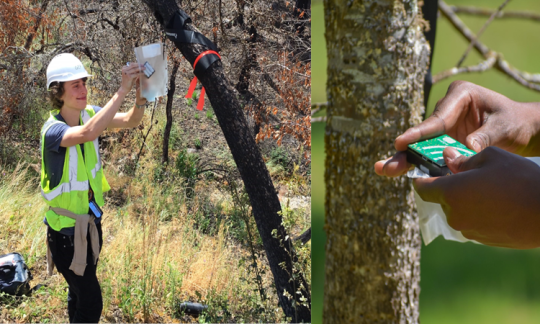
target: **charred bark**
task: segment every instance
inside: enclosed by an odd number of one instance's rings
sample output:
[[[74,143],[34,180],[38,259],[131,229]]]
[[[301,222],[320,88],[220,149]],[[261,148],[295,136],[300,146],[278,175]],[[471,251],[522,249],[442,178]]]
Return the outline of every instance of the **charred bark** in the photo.
[[[257,58],[255,46],[255,42],[257,41],[257,31],[253,25],[249,30],[249,37],[247,46],[247,50],[238,81],[235,87],[241,95],[253,104],[253,115],[258,114],[262,116],[260,112],[263,107],[262,103],[256,98],[253,95],[249,90],[249,85],[251,77],[251,70],[257,66]],[[254,127],[253,135],[258,134],[262,125],[261,124],[260,119],[253,117]]]
[[[221,61],[217,61],[201,74],[199,79],[205,88],[208,96],[242,178],[251,203],[254,216],[264,247],[273,276],[281,307],[286,315],[296,322],[310,322],[311,318],[310,309],[311,299],[307,284],[301,273],[296,273],[293,278],[293,262],[296,258],[292,245],[282,224],[282,218],[279,214],[281,207],[273,184],[261,154],[256,145],[253,135],[249,130],[245,117],[231,85],[224,73]],[[175,0],[161,0],[157,1],[143,0],[159,22],[164,26],[179,9]],[[175,45],[192,65],[196,58],[205,48],[199,44],[176,43]],[[185,29],[196,30],[191,24],[187,24]],[[301,298],[307,299],[302,302]]]
[[[236,89],[243,95],[248,91],[249,87],[249,83],[251,75],[251,70],[257,66],[257,58],[255,46],[255,42],[257,41],[257,31],[254,26],[251,26],[249,30],[249,37],[246,56],[239,76],[239,80],[236,85]]]
[[[304,244],[307,244],[311,239],[311,226],[310,228],[300,235],[293,240],[298,241],[300,241]]]
[[[45,12],[50,1],[49,0],[45,0],[42,4],[39,11],[38,16],[34,25],[32,32],[28,35],[27,40],[24,47],[27,50],[29,50],[32,44],[33,38],[34,40],[35,35],[39,28],[43,17],[44,12]]]
[[[176,88],[176,75],[179,68],[179,61],[175,60],[173,64],[173,68],[171,74],[171,78],[169,84],[169,88],[167,93],[166,114],[167,119],[165,129],[164,128],[163,146],[162,163],[168,163],[169,159],[168,153],[169,149],[169,141],[173,118],[172,117],[172,106],[175,92]]]

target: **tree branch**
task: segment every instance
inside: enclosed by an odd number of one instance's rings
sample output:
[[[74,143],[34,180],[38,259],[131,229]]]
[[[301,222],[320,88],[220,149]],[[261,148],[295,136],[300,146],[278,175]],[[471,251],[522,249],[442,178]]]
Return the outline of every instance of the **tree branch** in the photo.
[[[540,92],[540,85],[528,81],[522,77],[523,72],[520,72],[516,69],[510,66],[508,62],[500,58],[499,58],[497,62],[497,66],[499,70],[505,73],[513,78],[519,83],[524,86],[530,89],[535,90]]]
[[[466,50],[459,61],[458,62],[456,66],[459,68],[465,59],[472,48],[473,45],[476,41],[482,35],[485,30],[493,20],[498,13],[500,13],[510,0],[505,0],[505,2],[501,5],[499,7],[497,11],[493,13],[479,31],[475,37],[470,43]]]
[[[172,113],[172,108],[176,86],[176,76],[180,65],[180,61],[174,58],[173,63],[173,67],[169,83],[169,88],[167,93],[166,114],[167,119],[163,137],[163,142],[162,163],[169,163],[169,157],[168,153],[169,149],[169,140],[172,127],[173,118]]]
[[[322,122],[326,122],[327,118],[327,116],[323,116],[319,117],[316,117],[311,119],[311,123],[314,124],[312,123]]]
[[[322,102],[318,103],[312,103],[311,106],[312,110],[311,112],[311,116],[315,115],[317,113],[323,109],[326,109],[328,106],[328,102]]]
[[[481,16],[485,16],[489,17],[496,13],[496,17],[494,18],[501,19],[503,18],[508,19],[527,19],[536,21],[540,21],[540,14],[523,11],[506,11],[497,13],[497,11],[495,10],[479,8],[467,6],[455,6],[451,5],[450,8],[454,13],[459,14],[463,14]]]
[[[64,45],[60,47],[55,49],[52,53],[50,53],[51,56],[55,56],[57,54],[61,52],[63,52],[69,49],[76,48],[84,48],[85,44],[84,44],[81,42],[73,42]]]
[[[474,34],[457,16],[443,0],[439,0],[439,9],[441,12],[450,22],[464,37],[467,41],[472,42],[475,38]],[[475,49],[483,56],[486,58],[489,52],[488,48],[477,40],[473,44]]]
[[[311,240],[311,227],[303,233],[297,237],[292,240],[296,241],[300,240],[303,244],[305,244]]]
[[[463,67],[455,67],[445,71],[439,73],[432,78],[434,84],[449,77],[464,73],[484,72],[490,69],[494,66],[497,61],[497,54],[494,52],[489,52],[491,53],[488,59],[478,64],[473,66]]]
[[[529,82],[538,83],[540,83],[540,74],[531,74],[527,72],[516,70],[518,69],[512,68],[511,68],[515,73],[519,74],[520,77]]]
[[[41,5],[37,20],[36,21],[33,29],[31,33],[28,35],[26,43],[24,47],[27,50],[29,50],[32,43],[34,37],[41,23],[45,10],[46,10],[49,3],[49,0],[45,0]]]
[[[313,123],[322,122],[326,122],[327,118],[327,116],[313,117],[314,115],[322,110],[327,109],[328,105],[328,102],[321,102],[319,103],[312,103],[311,108],[312,108],[311,115],[312,116],[311,121],[312,125]]]
[[[223,22],[222,13],[222,0],[219,0],[219,13],[220,27],[222,35],[224,38],[227,43],[229,40],[226,34]]]
[[[473,46],[488,62],[493,55],[498,58],[494,67],[499,71],[508,75],[522,85],[532,90],[539,91],[540,93],[540,85],[536,84],[540,79],[540,75],[520,71],[509,64],[506,60],[502,59],[502,55],[491,50],[477,39],[473,33],[468,28],[457,16],[443,0],[439,0],[439,8],[441,12],[461,34],[464,38],[473,44]]]

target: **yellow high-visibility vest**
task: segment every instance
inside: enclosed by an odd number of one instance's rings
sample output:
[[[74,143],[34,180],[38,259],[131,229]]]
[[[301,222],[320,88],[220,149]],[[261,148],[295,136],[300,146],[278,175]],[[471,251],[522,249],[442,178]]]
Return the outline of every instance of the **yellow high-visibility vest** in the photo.
[[[41,154],[42,158],[41,175],[41,192],[47,204],[52,207],[60,207],[68,210],[76,214],[87,214],[89,211],[89,187],[93,190],[96,203],[101,207],[104,205],[103,193],[111,189],[103,173],[98,141],[97,137],[94,141],[84,143],[84,159],[79,145],[66,148],[66,151],[62,177],[60,183],[54,188],[49,187],[50,181],[45,171],[44,160],[44,149],[45,135],[48,129],[56,123],[64,123],[55,118],[59,111],[53,110],[41,131]],[[75,220],[71,218],[59,215],[50,209],[46,214],[47,222],[52,229],[59,231],[63,228],[75,226]],[[87,123],[95,114],[93,107],[88,105],[80,114],[81,125]]]

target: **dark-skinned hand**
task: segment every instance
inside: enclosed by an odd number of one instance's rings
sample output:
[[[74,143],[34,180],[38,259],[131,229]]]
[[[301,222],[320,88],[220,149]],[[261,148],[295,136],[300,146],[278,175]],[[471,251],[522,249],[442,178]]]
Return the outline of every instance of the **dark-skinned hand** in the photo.
[[[495,147],[488,147],[481,152],[471,157],[465,157],[453,148],[447,148],[442,152],[446,163],[454,174],[450,176],[415,179],[413,183],[417,192],[424,201],[441,204],[450,226],[456,230],[461,231],[465,237],[487,245],[523,249],[540,247],[540,167],[536,164],[527,159]]]
[[[376,163],[375,170],[376,174],[392,177],[403,175],[412,166],[407,163],[405,153],[408,144],[414,143],[420,140],[446,134],[457,140],[476,152],[480,152],[488,146],[495,146],[522,156],[540,156],[540,103],[522,103],[516,102],[498,93],[474,84],[462,81],[455,81],[450,86],[445,97],[438,102],[432,115],[420,124],[409,129],[395,140],[395,147],[398,152],[393,157]]]

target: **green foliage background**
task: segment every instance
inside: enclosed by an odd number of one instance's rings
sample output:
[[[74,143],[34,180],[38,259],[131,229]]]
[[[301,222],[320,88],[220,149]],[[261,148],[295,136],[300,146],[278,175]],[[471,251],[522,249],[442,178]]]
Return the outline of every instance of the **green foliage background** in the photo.
[[[421,263],[421,275],[420,316],[422,324],[443,323],[479,324],[486,323],[540,323],[540,249],[521,251],[452,242],[438,238],[428,246],[422,246]],[[313,232],[312,273],[313,290],[312,323],[322,323],[324,276],[324,249],[326,237],[324,231],[324,123],[315,123],[312,128],[312,220]],[[507,60],[515,67],[531,73],[540,73],[539,49],[540,39],[540,22],[512,19],[494,20],[479,40],[495,51],[502,52]],[[482,74],[470,74],[449,78],[433,86],[428,105],[428,113],[432,111],[437,101],[444,96],[450,83],[455,80],[467,80],[499,92],[517,101],[540,101],[540,93],[526,89],[510,78],[494,69]],[[324,11],[322,1],[313,0],[312,12],[312,102],[326,102],[326,52],[324,36]],[[432,69],[434,74],[454,66],[462,55],[468,44],[451,26],[444,17],[439,16]],[[506,10],[523,10],[540,13],[540,2],[536,0],[514,0],[507,5]],[[447,0],[447,4],[470,5],[485,8],[496,8],[504,1],[474,0]],[[476,33],[488,18],[460,15],[461,19]],[[482,57],[473,50],[462,66],[477,64]]]

